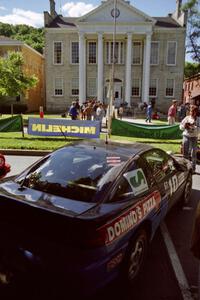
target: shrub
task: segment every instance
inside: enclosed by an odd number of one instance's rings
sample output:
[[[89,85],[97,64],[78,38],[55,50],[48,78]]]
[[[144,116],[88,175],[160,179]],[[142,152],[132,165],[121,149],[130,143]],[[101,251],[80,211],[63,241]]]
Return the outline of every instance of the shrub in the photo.
[[[13,104],[13,113],[16,114],[25,113],[27,110],[27,105],[25,104]],[[0,113],[3,114],[10,114],[11,112],[11,105],[9,104],[1,104],[0,107]]]

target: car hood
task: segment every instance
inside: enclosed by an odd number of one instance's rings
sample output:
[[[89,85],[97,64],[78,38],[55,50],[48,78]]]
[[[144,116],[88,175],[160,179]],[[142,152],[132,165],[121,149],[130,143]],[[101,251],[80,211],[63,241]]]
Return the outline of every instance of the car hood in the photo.
[[[79,215],[84,213],[95,206],[96,206],[96,203],[89,203],[70,199],[52,195],[45,192],[40,191],[32,189],[25,187],[20,187],[20,185],[14,182],[9,180],[10,181],[5,181],[0,184],[0,200],[6,198],[14,201],[23,204],[40,208],[46,210],[51,211],[56,213],[70,216],[75,217]]]

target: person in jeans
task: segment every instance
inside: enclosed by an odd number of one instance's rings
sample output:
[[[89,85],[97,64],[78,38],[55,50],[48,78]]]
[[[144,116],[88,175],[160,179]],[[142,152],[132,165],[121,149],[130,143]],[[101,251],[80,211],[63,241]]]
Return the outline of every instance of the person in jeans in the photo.
[[[191,104],[190,108],[189,115],[184,118],[180,124],[180,129],[183,130],[183,142],[182,140],[183,148],[183,156],[188,159],[192,158],[192,164],[193,172],[195,172],[196,166],[196,159],[197,143],[200,126],[200,120],[198,116],[197,118],[197,106]]]

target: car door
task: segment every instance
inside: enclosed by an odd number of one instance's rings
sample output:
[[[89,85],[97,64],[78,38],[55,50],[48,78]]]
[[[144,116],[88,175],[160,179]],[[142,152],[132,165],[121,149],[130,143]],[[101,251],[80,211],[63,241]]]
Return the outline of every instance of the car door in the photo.
[[[109,195],[107,203],[108,202],[112,203],[118,207],[118,218],[128,216],[134,216],[134,227],[138,225],[142,225],[142,222],[148,219],[152,227],[152,236],[156,229],[159,225],[163,216],[161,210],[161,196],[154,178],[150,175],[149,171],[145,166],[141,158],[138,155],[127,168],[122,170],[121,174],[116,181],[115,186],[112,191]]]
[[[181,195],[182,191],[179,187],[180,186],[179,181],[181,170],[178,169],[174,162],[173,158],[161,149],[152,149],[143,154],[143,158],[146,162],[148,167],[156,181],[158,185],[158,187],[162,197],[166,197],[168,201],[168,209],[176,202]]]

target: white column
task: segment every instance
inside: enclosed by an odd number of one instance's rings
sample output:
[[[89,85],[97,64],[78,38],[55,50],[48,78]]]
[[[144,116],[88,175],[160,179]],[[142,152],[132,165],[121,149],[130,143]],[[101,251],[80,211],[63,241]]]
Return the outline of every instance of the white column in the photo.
[[[132,35],[131,33],[127,33],[127,41],[126,58],[126,72],[125,93],[125,101],[127,102],[129,107],[130,107],[131,101],[131,84],[132,80],[131,75],[132,55]]]
[[[145,60],[143,66],[144,70],[143,75],[144,76],[143,79],[144,83],[143,88],[144,88],[143,97],[142,101],[148,103],[149,101],[149,90],[150,72],[150,61],[151,43],[151,34],[149,33],[147,34],[146,35],[146,39],[145,56]]]
[[[79,34],[79,104],[81,104],[85,102],[86,100],[86,64],[85,59],[86,55],[85,44],[85,38],[83,33],[81,31]]]
[[[97,96],[97,100],[103,102],[103,37],[102,33],[98,33],[98,85],[97,83],[98,89]]]

